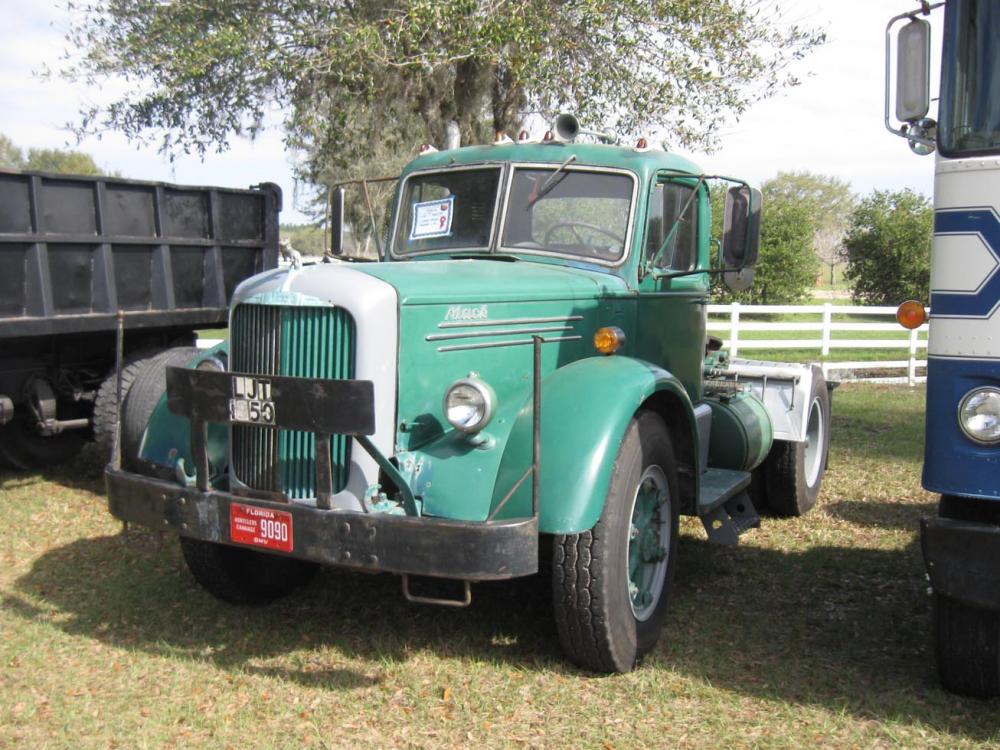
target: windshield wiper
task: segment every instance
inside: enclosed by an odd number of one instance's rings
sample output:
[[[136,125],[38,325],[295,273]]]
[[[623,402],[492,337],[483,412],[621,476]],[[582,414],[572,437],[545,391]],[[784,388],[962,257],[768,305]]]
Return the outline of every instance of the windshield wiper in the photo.
[[[577,159],[575,153],[565,160],[549,177],[542,185],[537,192],[527,203],[526,208],[530,208],[532,206],[554,188],[557,184],[557,178],[565,169],[569,164]]]

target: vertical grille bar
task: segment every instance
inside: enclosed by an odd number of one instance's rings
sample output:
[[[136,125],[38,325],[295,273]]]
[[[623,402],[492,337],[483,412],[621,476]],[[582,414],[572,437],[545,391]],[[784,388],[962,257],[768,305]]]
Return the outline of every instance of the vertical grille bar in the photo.
[[[355,327],[353,319],[344,309],[333,307],[294,307],[242,304],[234,312],[231,339],[232,370],[263,375],[273,374],[328,379],[350,379],[354,378]],[[312,433],[234,425],[232,431],[233,470],[236,477],[250,488],[282,493],[290,499],[315,498],[315,438]],[[345,436],[333,435],[330,442],[334,493],[346,487],[349,474],[351,440]]]
[[[232,367],[234,371],[261,375],[278,374],[277,366],[278,326],[280,322],[280,308],[254,305],[239,305],[235,311],[231,336],[231,349]],[[235,475],[247,486],[268,491],[277,491],[277,430],[239,425],[234,425],[232,431],[232,449]]]

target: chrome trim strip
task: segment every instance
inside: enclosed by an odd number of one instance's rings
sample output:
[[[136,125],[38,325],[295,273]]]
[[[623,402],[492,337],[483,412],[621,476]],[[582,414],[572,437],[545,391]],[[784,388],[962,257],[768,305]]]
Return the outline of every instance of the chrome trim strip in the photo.
[[[438,347],[437,352],[444,352],[504,347],[526,345],[531,345],[534,343],[533,339],[506,341],[456,345]],[[547,338],[542,340],[542,344],[570,341],[581,340],[583,336],[566,336],[564,337]]]
[[[488,330],[441,334],[433,334],[425,337],[425,341],[435,341],[489,336],[543,333],[572,331],[574,326],[551,326],[547,327],[516,329]]]
[[[446,329],[464,327],[475,327],[501,325],[537,324],[552,323],[568,323],[574,321],[578,321],[583,319],[583,315],[571,315],[573,316],[553,317],[521,318],[493,320],[446,322],[438,323],[438,329]]]

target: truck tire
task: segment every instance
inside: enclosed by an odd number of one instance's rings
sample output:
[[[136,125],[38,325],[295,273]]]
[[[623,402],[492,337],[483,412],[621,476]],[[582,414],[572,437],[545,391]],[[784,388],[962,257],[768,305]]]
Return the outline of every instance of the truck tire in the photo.
[[[278,556],[249,549],[181,537],[180,542],[182,553],[188,568],[198,583],[216,598],[235,604],[265,604],[287,595],[309,582],[318,568],[318,564],[292,558]]]
[[[555,536],[553,544],[553,592],[556,623],[561,643],[570,659],[582,667],[600,673],[628,672],[655,645],[666,613],[676,554],[679,512],[676,468],[669,434],[659,415],[641,410],[629,425],[615,461],[608,493],[600,519],[593,529],[577,534]]]
[[[142,440],[148,422],[155,408],[166,391],[165,369],[169,366],[186,366],[200,351],[195,347],[178,347],[172,348],[136,362],[136,367],[127,395],[123,403],[122,436],[122,464],[124,468],[138,469],[137,461]]]
[[[39,434],[27,420],[16,419],[0,428],[0,466],[19,471],[27,471],[45,468],[70,461],[80,452],[84,443],[83,437],[78,430],[65,432],[47,437]]]
[[[934,594],[935,642],[937,666],[941,684],[949,691],[961,695],[984,698],[1000,696],[1000,612],[993,611],[965,604],[940,594]]]
[[[92,423],[95,442],[99,445],[102,456],[110,458],[113,449],[117,418],[117,378],[114,368],[100,385],[95,399]],[[158,352],[148,349],[127,356],[122,366],[122,399],[125,400],[139,373]]]
[[[830,439],[830,398],[824,377],[819,369],[814,367],[813,383],[809,399],[809,412],[807,422],[807,440],[803,442],[775,441],[765,461],[766,508],[770,514],[781,517],[799,517],[812,509],[818,498],[826,465]]]

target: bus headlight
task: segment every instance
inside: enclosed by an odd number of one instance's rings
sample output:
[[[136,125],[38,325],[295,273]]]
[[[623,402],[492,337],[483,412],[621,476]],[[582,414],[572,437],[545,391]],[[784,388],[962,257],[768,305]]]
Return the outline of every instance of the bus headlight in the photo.
[[[959,407],[959,423],[964,433],[972,440],[981,444],[992,444],[1000,442],[1000,389],[989,387],[981,387],[968,392],[963,398]]]
[[[485,428],[493,416],[496,398],[492,388],[475,376],[455,381],[447,390],[444,400],[444,411],[447,420],[452,427],[465,433],[476,433]]]

